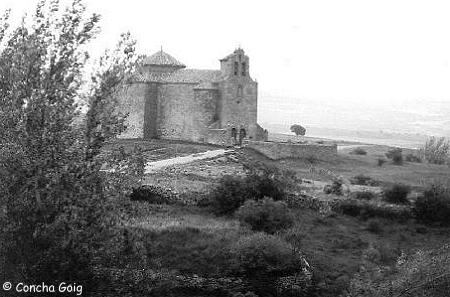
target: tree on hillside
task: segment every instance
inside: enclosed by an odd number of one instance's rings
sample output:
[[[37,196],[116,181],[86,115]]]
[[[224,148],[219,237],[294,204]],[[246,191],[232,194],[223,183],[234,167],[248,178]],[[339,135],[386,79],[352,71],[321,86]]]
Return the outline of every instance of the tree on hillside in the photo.
[[[304,136],[306,133],[306,129],[302,126],[298,124],[295,124],[291,126],[290,129],[291,132],[295,133],[296,136]]]
[[[64,9],[57,0],[39,2],[31,18],[26,18],[15,28],[10,28],[8,10],[0,20],[0,206],[0,272],[7,280],[28,283],[82,282],[85,287],[94,286],[93,278],[94,268],[111,255],[120,244],[116,226],[120,221],[120,213],[116,210],[128,189],[116,183],[118,175],[104,176],[100,169],[105,160],[99,152],[103,144],[124,129],[123,121],[126,116],[116,110],[116,91],[124,86],[123,82],[134,65],[134,42],[128,34],[123,35],[116,49],[105,53],[96,67],[97,71],[91,74],[91,81],[84,80],[89,57],[87,46],[98,33],[100,16],[96,14],[86,16],[86,9],[81,0],[74,0]],[[128,166],[129,170],[141,171],[138,167]],[[85,114],[80,113],[83,108],[88,110]]]
[[[444,137],[432,137],[427,140],[425,144],[419,151],[420,156],[426,160],[430,163],[435,164],[443,164],[447,161],[450,156],[450,142]]]

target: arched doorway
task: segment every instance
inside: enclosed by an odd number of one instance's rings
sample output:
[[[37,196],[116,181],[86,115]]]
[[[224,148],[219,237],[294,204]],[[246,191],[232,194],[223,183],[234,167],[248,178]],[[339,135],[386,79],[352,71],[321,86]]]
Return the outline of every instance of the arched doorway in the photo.
[[[241,147],[243,139],[246,137],[246,130],[243,128],[241,128],[239,134],[239,144]]]
[[[234,146],[237,142],[237,132],[236,128],[233,127],[231,130],[231,136],[233,140],[233,144]]]

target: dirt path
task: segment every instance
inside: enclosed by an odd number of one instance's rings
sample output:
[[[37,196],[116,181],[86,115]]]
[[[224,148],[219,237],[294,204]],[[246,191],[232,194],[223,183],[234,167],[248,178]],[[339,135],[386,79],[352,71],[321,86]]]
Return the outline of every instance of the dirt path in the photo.
[[[219,150],[212,150],[201,153],[193,154],[185,156],[178,157],[162,160],[152,162],[148,162],[145,167],[145,173],[151,173],[161,169],[169,166],[176,165],[185,164],[200,160],[214,158],[225,154],[233,150],[217,149]]]
[[[358,144],[356,145],[338,145],[337,150],[338,148],[338,151],[342,150],[351,149],[359,147],[370,147],[375,145],[369,144]]]

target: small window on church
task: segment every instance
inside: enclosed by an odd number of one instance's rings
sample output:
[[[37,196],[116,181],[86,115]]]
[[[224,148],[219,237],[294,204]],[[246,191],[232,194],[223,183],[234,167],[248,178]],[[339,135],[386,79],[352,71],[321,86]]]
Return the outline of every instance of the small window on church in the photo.
[[[238,75],[238,69],[239,65],[238,62],[235,62],[234,65],[234,75]]]
[[[246,64],[244,61],[242,64],[242,76],[246,76]]]

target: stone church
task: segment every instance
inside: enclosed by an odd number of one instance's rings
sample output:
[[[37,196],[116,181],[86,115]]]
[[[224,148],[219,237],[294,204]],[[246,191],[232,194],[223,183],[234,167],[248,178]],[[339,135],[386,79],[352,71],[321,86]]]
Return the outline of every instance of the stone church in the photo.
[[[267,140],[267,131],[261,128],[257,123],[257,83],[250,76],[249,58],[240,47],[231,54],[220,60],[220,70],[210,70],[190,69],[170,55],[161,50],[150,56],[144,58],[142,64],[130,80],[125,92],[121,97],[120,109],[129,114],[127,120],[127,129],[120,138],[166,139],[181,140],[226,145],[235,145],[247,139],[252,140]]]

